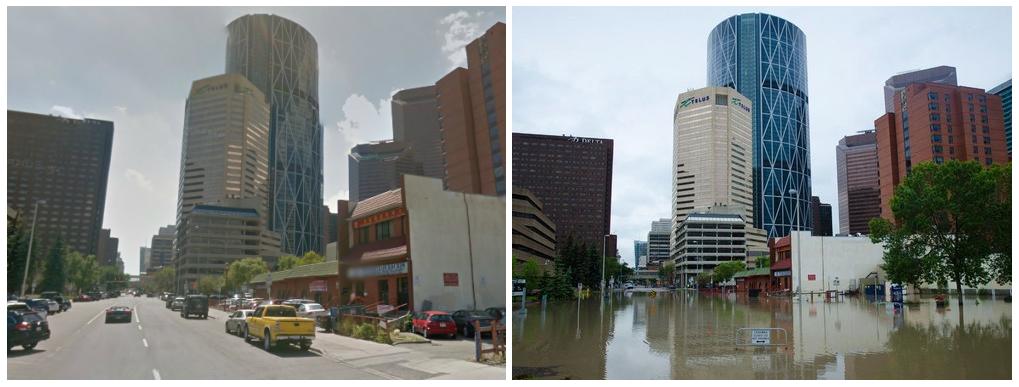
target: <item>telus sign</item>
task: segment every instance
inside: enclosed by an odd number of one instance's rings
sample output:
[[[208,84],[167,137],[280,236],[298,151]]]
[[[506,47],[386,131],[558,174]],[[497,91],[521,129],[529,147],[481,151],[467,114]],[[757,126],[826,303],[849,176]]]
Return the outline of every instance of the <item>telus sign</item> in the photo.
[[[730,103],[732,105],[740,108],[749,114],[752,110],[747,106],[742,103],[740,98],[734,97],[732,97]]]
[[[710,95],[706,96],[698,97],[690,97],[680,102],[679,108],[684,108],[694,104],[710,101]]]

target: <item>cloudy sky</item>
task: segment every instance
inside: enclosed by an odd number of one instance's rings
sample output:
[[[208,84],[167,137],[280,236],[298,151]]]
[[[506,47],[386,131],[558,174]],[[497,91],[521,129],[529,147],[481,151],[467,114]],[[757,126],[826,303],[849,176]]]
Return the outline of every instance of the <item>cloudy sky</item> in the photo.
[[[672,115],[677,94],[706,86],[706,40],[711,29],[725,18],[740,13],[763,12],[786,18],[804,31],[807,41],[812,181],[813,193],[833,207],[833,226],[838,232],[838,216],[835,147],[843,136],[873,127],[873,121],[884,112],[882,85],[887,78],[902,71],[945,65],[956,66],[960,85],[989,89],[1011,77],[1011,11],[1007,8],[818,8],[794,7],[766,8],[537,8],[513,7],[513,131],[611,138],[615,140],[612,216],[612,232],[619,235],[620,254],[633,264],[633,239],[644,240],[653,220],[670,217]]]
[[[147,246],[159,227],[174,223],[180,160],[184,106],[191,81],[224,73],[226,25],[235,18],[250,13],[274,13],[288,18],[308,29],[318,42],[321,122],[325,128],[325,179],[324,196],[331,207],[348,193],[346,156],[353,144],[392,137],[390,95],[401,89],[432,84],[454,67],[467,64],[463,46],[498,21],[505,21],[504,7],[342,8],[197,7],[193,8],[36,8],[8,7],[8,109],[73,117],[87,117],[114,121],[115,130],[104,223],[120,241],[120,248],[128,273],[138,273],[139,246]]]

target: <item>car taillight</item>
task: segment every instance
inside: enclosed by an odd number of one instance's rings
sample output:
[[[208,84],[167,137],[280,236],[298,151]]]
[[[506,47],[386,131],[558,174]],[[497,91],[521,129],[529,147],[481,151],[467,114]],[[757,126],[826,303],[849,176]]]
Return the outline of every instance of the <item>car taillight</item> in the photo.
[[[31,325],[29,323],[25,322],[21,322],[16,325],[16,330],[21,331],[27,331],[31,329]]]

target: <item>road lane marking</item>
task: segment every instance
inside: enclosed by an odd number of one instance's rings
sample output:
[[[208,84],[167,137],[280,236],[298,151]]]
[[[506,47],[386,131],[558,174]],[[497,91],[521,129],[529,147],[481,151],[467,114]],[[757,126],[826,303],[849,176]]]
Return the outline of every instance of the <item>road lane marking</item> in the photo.
[[[159,374],[158,370],[154,369],[153,368],[152,372],[155,380],[161,380],[160,374]]]
[[[137,326],[138,330],[142,330],[142,326],[140,325]]]
[[[143,345],[147,348],[148,348],[148,344],[146,339],[143,338],[142,341],[143,341]]]
[[[86,323],[86,325],[89,325],[96,319],[105,312],[105,310],[101,310],[100,312]]]

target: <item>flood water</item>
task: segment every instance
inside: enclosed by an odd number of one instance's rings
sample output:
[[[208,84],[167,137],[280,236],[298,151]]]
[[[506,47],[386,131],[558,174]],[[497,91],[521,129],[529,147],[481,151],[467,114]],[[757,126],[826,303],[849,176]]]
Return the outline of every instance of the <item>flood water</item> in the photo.
[[[920,299],[920,304],[901,307],[848,296],[840,302],[825,302],[822,297],[800,301],[784,298],[749,299],[732,295],[706,295],[685,289],[650,297],[644,294],[617,293],[607,299],[594,295],[589,299],[528,307],[526,314],[513,313],[512,351],[514,379],[990,379],[1011,379],[1011,304],[998,299],[967,297],[961,310],[953,297],[947,308],[937,308],[931,298]],[[777,328],[770,335],[772,347],[741,345],[749,342],[750,333],[739,328]]]

